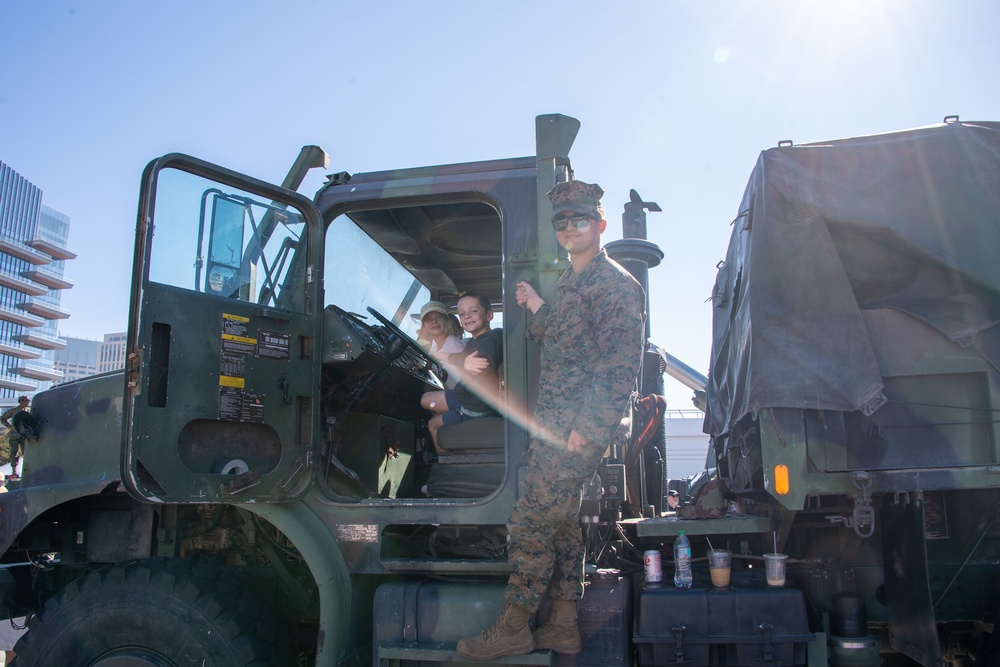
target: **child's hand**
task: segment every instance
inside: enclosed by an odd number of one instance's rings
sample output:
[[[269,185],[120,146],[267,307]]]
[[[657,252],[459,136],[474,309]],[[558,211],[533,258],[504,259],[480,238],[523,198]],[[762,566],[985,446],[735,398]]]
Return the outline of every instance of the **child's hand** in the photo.
[[[466,372],[476,374],[480,374],[485,369],[489,367],[490,363],[488,359],[478,356],[478,352],[474,351],[467,356],[464,362],[463,367]]]

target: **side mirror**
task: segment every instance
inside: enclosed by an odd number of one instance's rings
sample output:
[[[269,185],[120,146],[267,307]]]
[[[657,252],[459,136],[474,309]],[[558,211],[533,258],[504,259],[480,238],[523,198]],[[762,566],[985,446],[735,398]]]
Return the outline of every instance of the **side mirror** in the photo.
[[[246,211],[246,206],[243,202],[234,200],[213,192],[212,198],[211,217],[205,291],[222,296],[239,297],[239,275],[244,246],[244,234]]]

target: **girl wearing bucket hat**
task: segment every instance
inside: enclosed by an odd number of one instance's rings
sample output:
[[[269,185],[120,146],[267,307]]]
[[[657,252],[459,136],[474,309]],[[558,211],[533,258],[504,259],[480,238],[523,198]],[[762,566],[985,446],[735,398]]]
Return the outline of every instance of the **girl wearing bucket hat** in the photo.
[[[422,345],[436,358],[447,364],[449,355],[464,351],[465,341],[451,334],[448,310],[442,302],[432,300],[423,305],[420,310],[421,327],[418,331],[418,342]],[[453,389],[457,382],[457,374],[452,373],[445,383],[446,388]]]

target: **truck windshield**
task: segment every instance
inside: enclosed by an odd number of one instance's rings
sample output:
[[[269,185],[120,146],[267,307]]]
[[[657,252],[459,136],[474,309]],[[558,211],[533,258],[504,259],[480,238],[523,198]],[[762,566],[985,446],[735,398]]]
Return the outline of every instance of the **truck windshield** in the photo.
[[[333,305],[369,320],[366,308],[370,306],[395,322],[414,339],[420,322],[413,316],[430,298],[430,291],[361,229],[345,214],[333,220],[326,233],[324,286],[325,292],[325,306]]]

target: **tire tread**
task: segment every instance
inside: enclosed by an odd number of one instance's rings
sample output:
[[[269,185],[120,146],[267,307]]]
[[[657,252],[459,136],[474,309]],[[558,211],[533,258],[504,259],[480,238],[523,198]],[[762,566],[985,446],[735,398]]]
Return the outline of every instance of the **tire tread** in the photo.
[[[86,610],[105,601],[119,603],[120,599],[137,596],[142,600],[172,597],[190,609],[196,622],[209,624],[226,645],[227,661],[223,667],[257,667],[293,665],[286,633],[279,632],[273,615],[233,575],[220,572],[212,567],[177,558],[155,557],[120,563],[96,570],[71,583],[46,602],[39,614],[32,618],[25,633],[14,646],[19,667],[41,667],[53,664],[53,650],[58,651],[58,641],[73,643],[74,639],[66,621],[70,619],[86,628]],[[63,661],[70,654],[85,666],[89,659],[71,646],[63,646],[57,657]],[[177,618],[163,618],[162,622],[180,622]],[[154,649],[159,637],[149,637]]]

